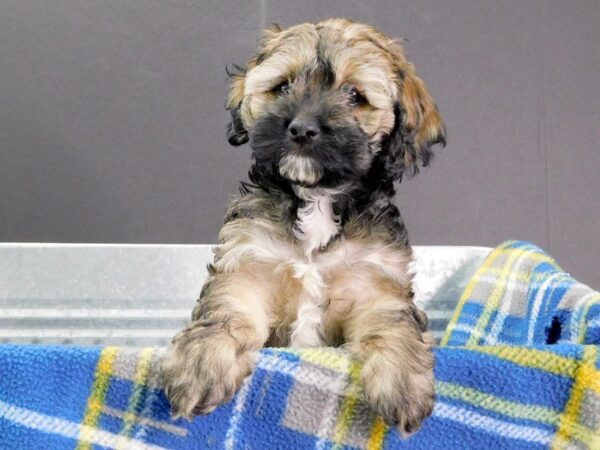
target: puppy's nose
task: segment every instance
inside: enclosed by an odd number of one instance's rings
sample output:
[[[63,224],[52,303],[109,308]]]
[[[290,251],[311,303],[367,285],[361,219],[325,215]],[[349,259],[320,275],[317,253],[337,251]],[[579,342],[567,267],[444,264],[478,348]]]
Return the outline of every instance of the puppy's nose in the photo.
[[[316,139],[320,133],[320,127],[316,121],[304,119],[304,118],[297,117],[288,125],[288,132],[290,137],[293,141],[298,143],[309,142]]]

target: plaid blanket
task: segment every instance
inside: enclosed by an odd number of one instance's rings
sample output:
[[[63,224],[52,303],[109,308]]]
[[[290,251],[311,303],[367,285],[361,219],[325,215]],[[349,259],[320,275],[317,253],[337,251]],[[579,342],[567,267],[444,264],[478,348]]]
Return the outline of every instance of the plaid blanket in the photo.
[[[361,398],[358,365],[339,349],[266,349],[261,352],[257,368],[231,402],[192,422],[170,419],[168,402],[161,390],[157,371],[163,349],[101,348],[0,345],[0,449],[69,449],[112,448],[125,449],[192,448],[263,449],[332,448],[484,449],[600,448],[600,295],[563,273],[553,260],[531,244],[510,241],[496,249],[482,265],[463,294],[441,347],[436,349],[436,382],[437,400],[433,415],[418,433],[404,441],[371,413]]]

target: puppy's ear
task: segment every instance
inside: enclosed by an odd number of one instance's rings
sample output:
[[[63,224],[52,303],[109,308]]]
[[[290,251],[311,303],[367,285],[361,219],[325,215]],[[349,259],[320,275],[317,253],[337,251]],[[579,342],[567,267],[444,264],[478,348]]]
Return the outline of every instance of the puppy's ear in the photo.
[[[236,65],[232,65],[232,69],[226,69],[230,79],[230,86],[227,104],[227,108],[230,112],[232,120],[227,127],[227,137],[230,144],[234,146],[238,146],[246,143],[249,139],[248,132],[245,127],[243,120],[242,114],[245,86],[245,78],[247,72],[261,63],[272,49],[272,42],[277,34],[281,33],[282,29],[278,24],[273,24],[271,27],[263,31],[263,36],[260,43],[259,52],[250,59],[245,67],[241,67]]]
[[[407,62],[399,45],[393,43],[392,50],[397,67],[398,96],[395,106],[395,126],[383,146],[387,146],[388,158],[387,164],[389,173],[395,180],[401,180],[404,173],[411,176],[419,172],[419,165],[427,166],[433,154],[432,147],[436,144],[446,145],[446,132],[444,123],[431,96],[424,83],[417,75],[413,65]]]
[[[244,94],[245,69],[234,64],[232,69],[227,68],[227,73],[231,81],[226,109],[231,113],[231,121],[227,127],[227,134],[228,142],[233,146],[239,146],[245,143],[249,140],[248,133],[242,121],[240,110]]]
[[[239,146],[247,142],[249,139],[248,133],[243,124],[240,114],[239,107],[232,108],[228,106],[231,116],[232,120],[227,127],[227,134],[228,142],[233,146]]]

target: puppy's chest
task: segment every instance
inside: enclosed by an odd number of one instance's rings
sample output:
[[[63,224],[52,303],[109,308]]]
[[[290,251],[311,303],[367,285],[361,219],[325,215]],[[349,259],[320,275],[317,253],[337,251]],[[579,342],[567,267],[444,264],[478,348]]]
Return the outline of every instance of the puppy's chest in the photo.
[[[341,232],[341,223],[340,216],[334,212],[334,208],[331,198],[326,195],[320,195],[311,198],[300,207],[297,212],[297,218],[293,230],[296,237],[302,244],[305,256],[310,260],[314,252],[323,248]]]

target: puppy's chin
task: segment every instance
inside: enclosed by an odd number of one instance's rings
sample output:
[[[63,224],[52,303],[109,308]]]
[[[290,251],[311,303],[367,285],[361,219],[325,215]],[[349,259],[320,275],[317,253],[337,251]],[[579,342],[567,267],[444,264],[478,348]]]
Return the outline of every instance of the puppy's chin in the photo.
[[[279,166],[279,172],[282,177],[293,183],[295,183],[305,187],[310,187],[314,186],[320,181],[324,174],[324,171],[322,165],[312,157],[295,153],[286,154],[280,161]]]

